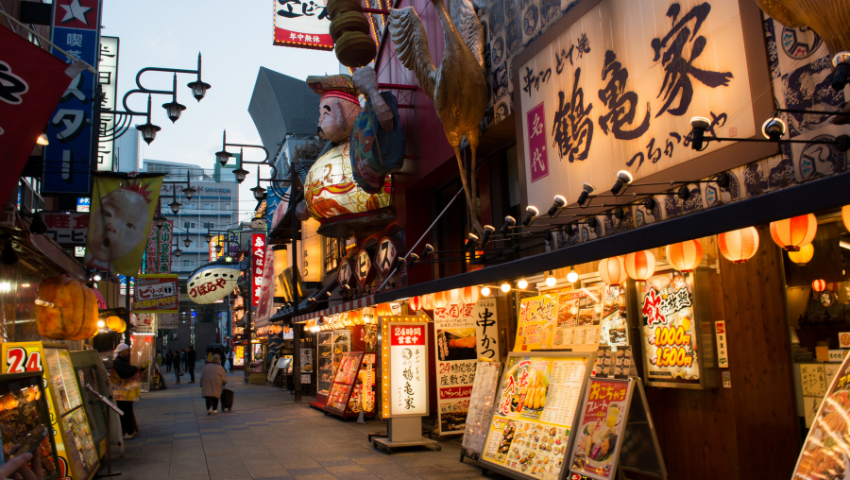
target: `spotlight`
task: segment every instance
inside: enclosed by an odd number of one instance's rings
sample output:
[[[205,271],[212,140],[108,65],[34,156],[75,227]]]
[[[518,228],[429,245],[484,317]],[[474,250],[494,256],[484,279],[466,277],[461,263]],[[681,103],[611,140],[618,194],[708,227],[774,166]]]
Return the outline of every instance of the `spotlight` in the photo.
[[[588,196],[596,191],[596,189],[593,185],[588,183],[583,183],[582,191],[578,199],[579,206],[583,206],[583,205],[588,198]]]
[[[644,206],[646,210],[651,212],[652,211],[656,208],[657,203],[654,197],[648,197],[642,201],[642,205]]]
[[[45,133],[41,133],[37,138],[36,144],[43,146],[49,145],[49,141],[48,138]]]
[[[475,249],[477,245],[479,238],[478,236],[471,232],[468,234],[468,238],[466,244],[466,249],[470,251],[470,252],[474,252]]]
[[[545,284],[550,287],[551,287],[555,285],[557,281],[554,275],[553,271],[550,270],[545,280]]]
[[[779,141],[786,131],[786,125],[782,119],[777,117],[773,117],[765,121],[762,127],[762,135],[772,141]]]
[[[409,260],[407,260],[407,264],[408,268],[414,265],[420,259],[419,255],[416,254],[411,252]]]
[[[832,88],[837,91],[841,91],[850,79],[850,52],[840,52],[834,56],[832,61],[835,68],[835,71],[832,83]]]
[[[708,145],[704,145],[704,138],[705,132],[710,125],[710,121],[706,118],[702,117],[693,117],[690,121],[692,128],[692,148],[697,151],[703,150]]]
[[[633,177],[629,171],[622,170],[617,173],[617,179],[614,185],[611,189],[611,193],[615,196],[619,194],[625,185],[629,184],[633,181]]]
[[[516,222],[515,218],[509,215],[504,218],[504,222],[500,230],[500,234],[505,235],[508,233],[509,228],[515,226]]]
[[[625,214],[625,210],[621,207],[617,207],[613,212],[614,217],[618,219],[618,220],[622,220],[624,218]]]
[[[2,254],[0,254],[0,262],[6,265],[11,265],[15,264],[18,260],[18,256],[14,249],[11,241],[7,238]]]
[[[683,201],[687,201],[690,197],[690,189],[685,185],[680,187],[677,190],[677,196]]]
[[[47,231],[47,227],[42,218],[40,212],[38,212],[33,215],[32,221],[30,225],[30,231],[34,234],[38,235],[43,234]]]
[[[573,266],[567,276],[567,280],[571,283],[575,283],[578,279],[578,275],[575,271]]]
[[[714,180],[720,188],[725,190],[729,188],[731,179],[729,173],[724,172],[715,176]]]
[[[481,290],[481,294],[484,296],[489,296],[491,292],[490,288],[488,286],[484,286]]]
[[[523,218],[522,223],[524,227],[528,227],[532,222],[539,214],[539,210],[534,206],[529,205],[526,209],[526,213]]]
[[[517,287],[522,290],[525,290],[528,286],[528,282],[523,278],[517,282]]]
[[[567,224],[563,226],[563,230],[564,234],[568,236],[568,237],[574,235],[575,231],[575,225],[573,224]]]
[[[431,244],[426,244],[425,248],[420,256],[421,259],[425,259],[429,256],[434,252],[434,248]]]
[[[505,293],[507,293],[510,291],[511,287],[509,283],[505,282],[503,282],[500,287],[501,291]]]
[[[596,217],[588,217],[586,220],[587,225],[592,229],[596,229],[598,225],[598,221]]]
[[[489,225],[485,225],[484,228],[484,234],[482,240],[482,250],[486,247],[489,242],[490,237],[495,230],[494,226]]]
[[[554,217],[557,213],[559,208],[563,208],[567,205],[567,201],[564,196],[559,195],[555,195],[553,204],[547,212],[550,217]]]

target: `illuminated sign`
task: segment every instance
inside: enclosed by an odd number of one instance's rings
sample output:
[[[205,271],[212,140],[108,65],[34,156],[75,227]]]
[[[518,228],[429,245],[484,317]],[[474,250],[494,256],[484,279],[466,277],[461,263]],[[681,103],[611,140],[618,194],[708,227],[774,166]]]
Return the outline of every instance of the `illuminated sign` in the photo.
[[[100,59],[98,67],[98,82],[101,87],[103,96],[101,100],[101,105],[103,109],[100,114],[100,132],[112,132],[115,128],[115,114],[105,111],[110,110],[114,111],[116,107],[118,59],[119,51],[119,38],[115,37],[101,36],[100,40]],[[114,137],[108,136],[106,141],[102,136],[98,141],[98,171],[114,171],[115,150],[114,145],[115,141]],[[88,210],[79,210],[79,202],[77,211],[90,211]]]
[[[212,264],[201,268],[195,271],[190,277],[187,283],[188,292],[188,298],[194,302],[200,304],[210,304],[222,299],[229,295],[236,287],[240,273],[238,264]]]
[[[390,237],[383,237],[378,244],[374,260],[376,268],[381,274],[383,278],[386,278],[394,269],[398,261],[399,249],[394,239]]]
[[[173,274],[169,275],[140,275],[136,277],[137,283],[135,291],[135,301],[132,305],[133,312],[156,313],[177,313],[178,309],[179,299],[178,295],[179,291],[177,284],[178,280],[178,275]]]
[[[266,237],[264,234],[252,234],[252,245],[251,243],[252,258],[250,267],[252,282],[252,306],[258,306],[262,292],[263,278],[265,273]]]
[[[329,32],[330,20],[324,2],[293,0],[277,0],[273,2],[274,8],[274,45],[323,50],[333,50],[334,46],[333,40]]]
[[[297,245],[298,249],[298,268],[304,282],[320,282],[322,278],[322,237],[318,233],[318,229],[321,225],[317,220],[312,217],[302,223],[302,241]]]
[[[362,249],[355,258],[355,275],[357,278],[361,288],[363,288],[373,280],[375,274],[375,270],[367,249]]]
[[[423,323],[399,323],[389,322],[389,337],[390,371],[389,396],[390,412],[392,417],[405,416],[423,416],[428,415],[428,368],[427,325]]]

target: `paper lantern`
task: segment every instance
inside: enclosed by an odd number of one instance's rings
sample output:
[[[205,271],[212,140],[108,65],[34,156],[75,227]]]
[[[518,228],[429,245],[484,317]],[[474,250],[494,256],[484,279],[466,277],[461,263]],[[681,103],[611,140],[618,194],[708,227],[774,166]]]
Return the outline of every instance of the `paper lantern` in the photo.
[[[802,246],[810,245],[817,231],[817,218],[812,214],[804,215],[770,223],[770,231],[773,241],[782,248],[787,251],[799,251]]]
[[[814,250],[813,244],[808,244],[801,247],[799,251],[789,251],[788,254],[789,259],[796,264],[803,265],[807,263],[813,258]]]
[[[448,291],[449,300],[449,304],[454,305],[456,305],[460,303],[461,298],[461,294],[460,289],[452,289]]]
[[[106,321],[106,324],[109,329],[118,333],[123,333],[127,330],[126,324],[123,319],[117,316],[109,316]]]
[[[422,302],[422,307],[424,310],[428,310],[430,311],[434,310],[434,295],[432,294],[428,294],[421,296]]]
[[[599,264],[599,273],[604,283],[613,286],[617,286],[624,282],[627,278],[627,274],[625,268],[623,256],[618,256],[604,259]]]
[[[702,250],[701,243],[697,240],[691,240],[666,246],[666,254],[668,262],[677,270],[681,272],[690,272],[696,269],[702,261]]]
[[[446,308],[449,303],[449,299],[448,292],[438,292],[434,294],[434,308]]]
[[[413,296],[415,297],[411,297],[408,301],[408,307],[410,311],[415,312],[421,310],[422,306],[422,302],[421,297],[417,296]]]
[[[479,292],[479,288],[476,286],[469,286],[462,289],[462,296],[464,304],[476,304],[480,297]]]
[[[718,246],[722,255],[727,259],[735,263],[745,263],[754,256],[758,249],[759,243],[759,236],[757,230],[753,227],[746,228],[724,233],[718,235]]]
[[[841,213],[843,222],[843,223],[845,227],[849,232],[850,230],[850,205],[842,207]]]
[[[638,281],[645,281],[652,277],[655,271],[656,265],[656,260],[654,254],[647,250],[626,254],[624,260],[624,264],[627,275],[631,278]]]
[[[817,279],[812,282],[812,289],[816,292],[821,292],[825,290],[827,285],[825,281],[822,279]]]
[[[95,335],[98,330],[98,315],[97,300],[92,290],[85,286],[77,280],[63,276],[56,276],[45,279],[40,285],[38,291],[38,298],[47,304],[52,302],[53,306],[37,304],[35,313],[37,329],[41,336],[53,339],[83,340]]]
[[[382,303],[377,306],[377,315],[380,316],[391,316],[393,315],[392,310],[389,303]]]

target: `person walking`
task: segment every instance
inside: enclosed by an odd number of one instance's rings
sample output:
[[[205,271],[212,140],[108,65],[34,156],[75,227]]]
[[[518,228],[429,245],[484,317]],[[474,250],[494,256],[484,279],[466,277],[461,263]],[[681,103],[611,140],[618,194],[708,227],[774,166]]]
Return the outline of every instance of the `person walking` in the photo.
[[[219,355],[220,359],[220,365],[224,368],[226,363],[226,359],[225,355],[221,354]]]
[[[205,398],[208,416],[218,412],[218,403],[222,393],[222,388],[227,382],[226,373],[223,367],[220,366],[220,356],[217,354],[213,356],[212,363],[207,364],[203,369],[200,380],[200,385],[202,389],[202,396]]]
[[[130,349],[128,345],[121,343],[115,350],[112,368],[120,378],[125,379],[132,377],[138,373],[146,371],[146,367],[138,368],[130,364]],[[137,434],[135,418],[133,412],[133,401],[116,401],[117,405],[125,414],[121,416],[121,425],[123,432],[123,438],[126,440],[134,438]]]
[[[157,362],[157,366],[160,366],[161,367],[163,363],[163,356],[162,351],[157,351],[156,362]]]
[[[233,364],[234,358],[234,353],[232,349],[228,352],[228,359],[230,366],[230,372],[232,373],[234,369],[234,362]]]
[[[178,349],[175,353],[173,361],[175,377],[176,377],[176,384],[180,384],[180,376],[182,375],[181,370],[181,350]]]
[[[186,355],[187,371],[191,377],[191,381],[188,383],[195,384],[195,375],[194,371],[196,365],[197,353],[192,346],[187,347]]]
[[[171,349],[169,349],[165,356],[165,360],[166,372],[170,372],[171,370],[172,363],[173,357],[173,353]]]

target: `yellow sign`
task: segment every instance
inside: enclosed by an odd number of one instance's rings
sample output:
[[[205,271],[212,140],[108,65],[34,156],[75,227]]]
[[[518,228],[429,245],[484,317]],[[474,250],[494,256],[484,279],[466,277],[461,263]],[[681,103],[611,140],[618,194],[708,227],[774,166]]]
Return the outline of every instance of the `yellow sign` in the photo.
[[[514,351],[527,351],[538,349],[551,348],[557,310],[557,300],[547,295],[538,296],[525,298],[521,300],[517,334]]]

